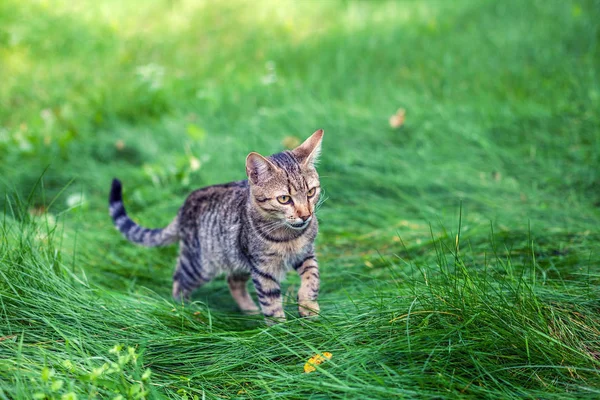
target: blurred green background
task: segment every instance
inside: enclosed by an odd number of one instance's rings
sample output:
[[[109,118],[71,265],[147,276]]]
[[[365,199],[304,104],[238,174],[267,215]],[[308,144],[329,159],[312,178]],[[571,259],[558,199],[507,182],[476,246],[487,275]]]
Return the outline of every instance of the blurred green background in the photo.
[[[123,342],[145,353],[156,379],[151,396],[304,397],[320,392],[324,397],[371,396],[508,397],[583,395],[598,389],[600,315],[597,309],[600,214],[600,2],[592,0],[552,1],[317,1],[118,1],[4,0],[0,2],[0,182],[4,220],[0,262],[1,334],[0,397],[27,397],[37,388],[48,397],[72,393],[90,397],[126,393],[128,389],[111,389],[89,378],[95,358],[108,360],[111,346]],[[198,290],[193,307],[179,307],[179,325],[171,320],[170,279],[177,249],[142,249],[125,242],[115,231],[107,214],[107,196],[112,177],[123,180],[126,206],[132,218],[148,228],[167,225],[191,189],[244,178],[244,158],[251,150],[267,155],[294,145],[320,127],[325,130],[320,175],[327,199],[319,213],[321,231],[317,242],[322,266],[322,320],[309,327],[297,320],[290,300],[290,324],[267,330],[273,347],[245,344],[265,329],[237,313],[222,279]],[[318,351],[333,351],[332,369],[316,378],[303,378],[294,367]],[[57,373],[66,358],[81,370],[63,372],[64,387],[51,391],[52,378],[40,379],[42,364]],[[390,320],[418,309],[426,330],[392,329]],[[197,363],[215,356],[214,349],[193,346],[190,336],[219,342],[230,363]],[[78,307],[98,303],[113,311],[88,314]],[[468,342],[454,358],[451,340]],[[390,120],[401,108],[405,112],[401,127]],[[298,277],[290,276],[288,294],[292,301]],[[133,317],[143,327],[122,333]],[[460,315],[457,319],[437,320],[439,312]],[[199,314],[217,322],[208,331]],[[126,307],[138,307],[142,316],[132,317]],[[125,375],[126,387],[141,378]],[[230,376],[246,376],[237,387]],[[60,316],[67,311],[75,313],[69,322]]]

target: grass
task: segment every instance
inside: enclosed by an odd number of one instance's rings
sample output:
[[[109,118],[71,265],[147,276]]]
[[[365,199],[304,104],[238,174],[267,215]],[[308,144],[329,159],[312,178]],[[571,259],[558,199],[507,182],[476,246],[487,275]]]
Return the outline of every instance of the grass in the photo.
[[[111,0],[77,5],[61,0],[4,1],[0,5],[0,183],[3,189],[0,252],[0,398],[275,398],[575,398],[600,396],[600,275],[597,268],[600,260],[600,114],[600,3],[596,1],[435,1],[209,2],[155,0],[142,3]],[[284,149],[282,142],[305,137],[320,127],[326,130],[320,176],[328,198],[320,212],[321,231],[317,241],[322,276],[321,319],[309,322],[297,318],[293,297],[300,281],[291,274],[284,286],[289,314],[287,323],[267,328],[260,318],[238,314],[222,278],[198,290],[189,306],[172,302],[169,292],[176,248],[144,249],[128,244],[115,232],[107,213],[106,195],[113,175],[123,179],[128,212],[146,227],[166,226],[192,188],[244,178],[243,159],[250,150],[268,154]],[[312,355],[324,352],[334,355],[315,372],[304,375],[303,365]],[[391,129],[387,119],[400,107],[406,109],[406,123],[399,129]]]

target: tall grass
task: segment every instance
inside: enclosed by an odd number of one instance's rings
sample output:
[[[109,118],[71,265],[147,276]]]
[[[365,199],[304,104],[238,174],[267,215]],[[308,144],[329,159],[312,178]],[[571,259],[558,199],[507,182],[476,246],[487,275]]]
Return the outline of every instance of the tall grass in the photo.
[[[0,178],[3,189],[0,252],[0,398],[200,398],[569,398],[598,396],[600,351],[598,190],[600,157],[598,51],[600,5],[597,1],[533,2],[222,2],[162,1],[85,3],[10,0],[0,3]],[[108,185],[115,175],[123,180],[128,211],[143,226],[165,226],[192,188],[244,178],[243,161],[249,151],[272,153],[320,128],[326,129],[320,175],[327,198],[319,212],[321,231],[317,243],[322,275],[321,316],[316,322],[298,319],[294,302],[299,279],[291,274],[284,285],[288,322],[267,329],[260,317],[239,314],[222,279],[200,288],[189,305],[172,302],[169,289],[176,248],[145,249],[129,245],[114,230],[105,210]],[[334,356],[307,375],[302,368],[309,358],[325,351]],[[401,107],[406,109],[406,123],[399,129],[390,128],[388,118]]]

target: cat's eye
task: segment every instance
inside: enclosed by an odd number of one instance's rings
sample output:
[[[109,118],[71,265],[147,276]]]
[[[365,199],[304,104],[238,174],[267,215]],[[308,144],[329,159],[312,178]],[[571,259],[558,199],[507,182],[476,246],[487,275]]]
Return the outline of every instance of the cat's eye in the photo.
[[[287,195],[277,196],[277,201],[282,204],[290,204],[292,201],[291,196]]]
[[[316,187],[311,188],[307,193],[308,198],[309,197],[313,197],[316,193]]]

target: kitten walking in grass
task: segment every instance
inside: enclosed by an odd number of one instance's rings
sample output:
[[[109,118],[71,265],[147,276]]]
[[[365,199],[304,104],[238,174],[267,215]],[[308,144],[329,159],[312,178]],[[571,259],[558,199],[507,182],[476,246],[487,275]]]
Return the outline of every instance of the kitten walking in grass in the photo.
[[[206,283],[222,272],[226,273],[230,291],[242,311],[257,312],[258,308],[247,291],[246,284],[250,277],[254,284],[262,311],[268,322],[285,320],[280,283],[289,269],[294,268],[302,278],[298,294],[299,314],[304,317],[316,315],[319,311],[317,300],[320,282],[318,266],[314,251],[314,242],[318,229],[318,223],[314,212],[320,193],[319,178],[314,164],[320,152],[323,130],[318,130],[296,149],[265,157],[253,152],[248,155],[246,161],[247,180],[202,188],[191,193],[172,222],[163,229],[147,229],[136,224],[127,215],[123,204],[121,183],[116,178],[113,182],[109,200],[110,214],[117,229],[131,242],[150,247],[167,245],[179,241],[180,249],[173,279],[173,295],[175,299],[188,298],[194,289]]]

